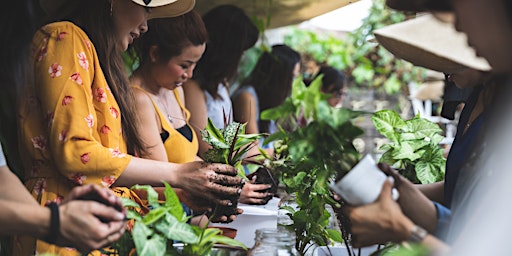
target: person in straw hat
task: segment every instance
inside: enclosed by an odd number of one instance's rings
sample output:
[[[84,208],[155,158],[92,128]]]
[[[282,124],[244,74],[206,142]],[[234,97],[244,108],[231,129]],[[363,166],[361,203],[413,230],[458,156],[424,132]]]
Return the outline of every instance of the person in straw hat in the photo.
[[[366,206],[345,208],[352,222],[353,241],[356,246],[362,246],[389,241],[399,242],[408,241],[421,243],[436,253],[454,255],[483,255],[481,254],[467,254],[475,251],[460,249],[485,236],[493,239],[491,227],[500,230],[499,234],[503,234],[503,226],[508,227],[509,222],[504,218],[503,212],[511,213],[510,207],[505,207],[493,200],[493,197],[503,198],[502,192],[510,192],[504,197],[509,198],[511,190],[506,186],[501,175],[508,177],[510,161],[504,152],[510,152],[510,136],[506,136],[510,129],[510,120],[504,122],[503,118],[510,107],[509,99],[510,93],[510,85],[512,70],[512,59],[507,49],[512,42],[512,6],[507,1],[499,0],[485,1],[481,0],[451,1],[390,1],[395,4],[399,2],[405,4],[399,8],[419,7],[423,10],[432,10],[440,2],[449,7],[443,11],[453,11],[457,20],[457,28],[466,32],[470,42],[481,56],[486,58],[492,68],[491,72],[495,85],[490,106],[486,109],[485,126],[478,132],[477,139],[463,165],[454,189],[452,204],[453,222],[449,229],[447,238],[448,244],[455,244],[454,251],[450,251],[450,247],[429,234],[424,228],[430,229],[436,226],[437,218],[443,212],[437,212],[430,200],[387,166],[381,164],[380,167],[389,175],[393,176],[401,197],[396,204],[389,195],[394,181],[386,182],[380,197],[376,202]],[[491,255],[506,255],[511,252],[502,246],[496,246],[499,250],[486,246],[478,250],[488,255],[488,248],[501,253]],[[487,233],[476,233],[471,228],[476,224]],[[489,216],[497,216],[497,221],[489,221]],[[463,238],[466,233],[475,233],[470,238]],[[498,209],[490,214],[486,209]],[[502,186],[488,186],[494,183]],[[467,61],[460,64],[469,65]],[[475,250],[476,246],[469,246]]]
[[[122,54],[132,42],[148,30],[147,19],[180,15],[189,11],[194,7],[194,0],[94,0],[87,1],[74,0],[41,0],[42,7],[48,13],[49,23],[38,30],[33,38],[33,75],[26,85],[26,92],[20,100],[19,123],[19,139],[21,156],[26,172],[25,185],[41,205],[50,205],[54,208],[69,195],[72,188],[87,184],[96,184],[111,188],[119,195],[138,199],[128,188],[135,184],[162,186],[164,181],[185,191],[182,200],[208,202],[194,207],[203,210],[211,210],[215,204],[229,204],[228,197],[239,195],[240,190],[222,185],[240,184],[244,181],[235,176],[237,172],[232,166],[199,162],[176,164],[138,158],[144,155],[144,142],[137,136],[134,98],[130,90]],[[47,252],[62,255],[78,255],[77,251],[53,246],[43,241],[20,236],[16,239],[14,255],[29,255]],[[46,240],[52,242],[60,236],[58,226],[52,226],[51,237]],[[110,243],[120,236],[107,236],[106,242]],[[223,220],[232,219],[236,216],[223,216]]]

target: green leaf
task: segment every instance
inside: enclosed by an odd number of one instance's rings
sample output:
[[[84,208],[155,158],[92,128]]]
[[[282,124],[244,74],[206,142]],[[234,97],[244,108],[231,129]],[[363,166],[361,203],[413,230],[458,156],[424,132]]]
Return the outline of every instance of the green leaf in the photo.
[[[180,241],[184,243],[189,243],[194,244],[199,242],[199,236],[195,232],[191,225],[185,222],[181,222],[171,214],[166,214],[165,221],[158,222],[154,227],[160,232],[167,238],[170,240]]]
[[[186,214],[184,212],[183,207],[177,195],[174,190],[167,182],[163,181],[165,187],[164,191],[165,199],[165,206],[173,216],[180,220],[184,219]]]
[[[406,159],[412,161],[414,161],[420,158],[422,156],[414,152],[414,149],[410,144],[406,143],[402,143],[401,146],[400,150],[394,150],[392,153],[392,157],[395,159],[402,160]]]
[[[142,220],[145,225],[149,225],[159,220],[164,217],[167,211],[168,210],[164,207],[159,207],[161,208],[155,208],[150,211],[144,216]]]
[[[119,197],[123,206],[125,207],[129,207],[140,208],[140,205],[134,201],[128,198],[120,197]]]
[[[389,110],[381,110],[374,113],[371,118],[377,131],[382,135],[394,142],[398,142],[398,134],[397,130],[402,129],[406,126],[405,122],[395,111]]]
[[[423,184],[428,184],[433,183],[439,181],[440,174],[439,176],[438,172],[438,168],[433,164],[428,162],[421,162],[421,161],[416,164],[415,169],[416,171],[416,175],[419,181]]]
[[[231,238],[221,235],[216,235],[211,239],[213,243],[218,244],[223,244],[231,246],[240,247],[244,249],[248,249],[247,248],[244,243],[241,242]]]
[[[331,229],[327,229],[326,232],[327,232],[330,239],[336,242],[340,242],[339,243],[343,242],[342,236],[340,232],[336,230]]]
[[[148,185],[135,185],[130,188],[133,190],[145,190],[147,194],[147,200],[149,204],[150,205],[154,208],[156,208],[160,207],[160,205],[158,201],[158,193],[154,190],[152,186]]]
[[[141,221],[142,219],[142,218],[139,213],[133,210],[129,209],[127,212],[127,216],[126,217],[131,220],[132,219],[137,221]]]

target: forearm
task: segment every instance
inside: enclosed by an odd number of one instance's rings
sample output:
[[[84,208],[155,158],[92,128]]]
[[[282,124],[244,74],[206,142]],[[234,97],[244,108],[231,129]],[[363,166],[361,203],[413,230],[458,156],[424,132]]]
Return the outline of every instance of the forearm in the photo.
[[[0,188],[2,188],[2,193],[0,193],[0,200],[13,201],[21,204],[22,203],[30,205],[37,206],[38,204],[30,194],[26,188],[21,182],[16,175],[9,170],[5,165],[0,168]]]
[[[50,217],[50,211],[48,208],[37,205],[20,203],[15,201],[0,200],[0,208],[2,209],[0,212],[0,224],[2,227],[0,230],[0,235],[29,235],[38,238],[43,238],[49,233]]]
[[[430,233],[434,233],[437,223],[437,212],[435,206],[431,200],[424,195],[418,190],[414,189],[415,190],[400,190],[400,196],[398,201],[404,214],[409,218],[415,223],[424,228]]]
[[[173,187],[180,187],[178,180],[177,173],[179,173],[182,166],[183,165],[166,162],[133,157],[127,166],[127,167],[119,177],[114,184],[114,186],[119,186],[130,187],[137,184],[144,185],[159,186],[163,186],[162,181],[165,181]]]
[[[421,184],[415,185],[426,197],[433,201],[440,202],[438,203],[444,204],[444,181],[440,181],[442,182],[438,182],[430,184]]]
[[[430,251],[434,255],[444,255],[448,251],[450,247],[442,241],[434,236],[429,232],[419,243]],[[409,220],[410,219],[405,218],[401,225],[402,229],[401,234],[402,232],[401,238],[402,236],[403,241],[407,241],[412,235],[412,231],[415,225],[422,227],[422,226],[416,223],[416,224]]]

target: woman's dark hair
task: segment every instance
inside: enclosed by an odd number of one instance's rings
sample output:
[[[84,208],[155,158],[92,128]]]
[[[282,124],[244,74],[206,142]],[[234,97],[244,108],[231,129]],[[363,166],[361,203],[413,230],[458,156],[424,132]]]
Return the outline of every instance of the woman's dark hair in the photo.
[[[17,137],[18,130],[17,117],[17,112],[18,99],[27,78],[31,77],[30,66],[30,44],[33,36],[37,29],[41,24],[44,17],[43,12],[36,3],[38,1],[28,0],[19,0],[10,2],[9,8],[5,7],[0,10],[0,23],[2,27],[2,37],[0,41],[0,56],[2,56],[2,61],[0,61],[0,79],[1,83],[0,106],[0,140],[3,145],[3,150],[8,161],[9,168],[17,174],[19,178],[23,179],[21,164],[19,156]]]
[[[346,83],[346,78],[342,71],[334,68],[330,66],[322,66],[315,77],[315,80],[318,76],[323,75],[322,80],[322,88],[321,88],[323,92],[328,93],[336,92],[341,90],[345,87]]]
[[[242,55],[244,51],[255,45],[259,35],[259,31],[242,9],[232,5],[221,5],[214,8],[203,15],[203,20],[205,24],[209,39],[207,43],[206,51],[196,67],[196,71],[194,77],[203,89],[210,93],[214,98],[218,98],[217,90],[219,83],[224,83],[230,80],[236,73]]]
[[[191,11],[178,17],[153,19],[148,21],[148,32],[139,39],[133,45],[138,57],[141,66],[150,60],[149,52],[152,46],[157,46],[157,51],[158,61],[163,62],[168,62],[172,57],[179,56],[182,52],[183,49],[189,46],[198,46],[207,42],[207,34],[205,26],[200,15],[195,11]]]
[[[288,46],[286,45],[273,45],[271,52],[264,52],[259,58],[257,63],[247,79],[241,84],[246,85],[251,85],[255,90],[258,97],[259,108],[260,113],[264,110],[275,107],[283,103],[286,98],[290,94],[293,81],[293,72],[296,64],[300,63],[301,58],[300,54]],[[268,129],[268,121],[260,120],[260,127],[262,132],[269,132],[264,129]]]
[[[113,19],[111,13],[111,1],[99,0],[68,0],[61,10],[56,14],[65,14],[60,16],[53,16],[51,21],[64,20],[69,20],[80,26],[86,33],[93,43],[97,52],[101,68],[106,78],[108,84],[119,106],[122,119],[123,136],[126,142],[129,154],[140,156],[144,154],[144,142],[138,137],[137,126],[136,127],[137,120],[135,98],[130,86],[125,67],[123,56],[124,49],[122,49],[118,41]]]

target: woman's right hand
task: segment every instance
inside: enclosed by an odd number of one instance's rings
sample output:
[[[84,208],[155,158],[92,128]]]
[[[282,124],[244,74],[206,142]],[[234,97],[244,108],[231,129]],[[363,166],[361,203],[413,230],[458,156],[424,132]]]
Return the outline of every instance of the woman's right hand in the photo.
[[[84,185],[86,186],[75,187],[64,201],[59,205],[60,225],[60,234],[56,242],[57,245],[64,246],[71,246],[76,248],[82,252],[87,252],[104,247],[119,239],[125,231],[126,223],[125,221],[126,211],[122,206],[120,200],[107,188],[103,188],[97,185]],[[92,199],[85,199],[90,197]]]
[[[179,173],[177,178],[179,187],[184,192],[179,196],[183,202],[196,211],[199,209],[211,212],[217,204],[227,206],[233,203],[234,200],[238,201],[242,190],[241,188],[245,182],[242,178],[236,176],[238,172],[234,167],[228,165],[215,163],[208,163],[199,161],[184,164],[180,167],[184,168]],[[235,216],[223,216],[222,221],[234,220]]]
[[[437,211],[433,202],[429,199],[412,183],[407,179],[399,174],[398,172],[388,165],[383,163],[379,163],[378,166],[386,175],[393,177],[396,189],[398,190],[400,195],[397,202],[398,202],[403,213],[414,222],[428,230],[431,234],[434,232],[437,222]]]

